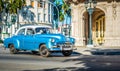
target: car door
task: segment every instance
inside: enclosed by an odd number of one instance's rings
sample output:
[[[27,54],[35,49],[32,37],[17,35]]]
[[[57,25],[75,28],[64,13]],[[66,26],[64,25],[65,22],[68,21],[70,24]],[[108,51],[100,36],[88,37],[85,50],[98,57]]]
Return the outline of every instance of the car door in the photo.
[[[24,45],[24,41],[22,40],[24,40],[25,32],[25,28],[24,28],[20,30],[19,30],[16,36],[15,37],[19,42],[19,48],[22,49],[23,49]]]
[[[24,49],[29,50],[34,50],[34,47],[35,43],[34,45],[35,39],[34,41],[35,37],[34,39],[34,32],[35,34],[34,29],[30,28],[27,28],[25,37],[24,38]]]

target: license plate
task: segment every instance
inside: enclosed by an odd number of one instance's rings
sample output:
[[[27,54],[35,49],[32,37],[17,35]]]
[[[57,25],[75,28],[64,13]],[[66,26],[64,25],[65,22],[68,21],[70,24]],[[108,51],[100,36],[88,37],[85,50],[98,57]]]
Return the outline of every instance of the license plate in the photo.
[[[62,47],[62,50],[69,50],[73,49],[69,46],[66,46]]]

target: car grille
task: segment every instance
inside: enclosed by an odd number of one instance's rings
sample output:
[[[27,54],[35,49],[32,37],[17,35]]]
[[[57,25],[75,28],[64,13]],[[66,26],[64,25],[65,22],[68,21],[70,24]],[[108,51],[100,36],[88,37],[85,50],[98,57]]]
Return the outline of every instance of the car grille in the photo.
[[[71,45],[71,43],[69,42],[65,42],[66,45]]]

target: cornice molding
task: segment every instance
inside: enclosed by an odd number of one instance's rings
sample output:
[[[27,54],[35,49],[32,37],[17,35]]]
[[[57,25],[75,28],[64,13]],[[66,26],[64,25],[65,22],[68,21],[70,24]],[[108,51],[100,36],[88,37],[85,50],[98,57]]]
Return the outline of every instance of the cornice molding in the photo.
[[[66,2],[70,4],[79,5],[77,4],[83,3],[87,0],[63,0]],[[95,0],[98,2],[106,2],[110,3],[116,1],[116,2],[120,2],[120,0]]]

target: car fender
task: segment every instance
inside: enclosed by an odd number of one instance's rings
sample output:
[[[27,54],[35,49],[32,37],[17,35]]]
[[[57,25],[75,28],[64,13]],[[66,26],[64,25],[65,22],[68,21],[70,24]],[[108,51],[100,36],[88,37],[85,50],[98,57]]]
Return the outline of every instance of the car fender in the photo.
[[[42,45],[45,44],[48,49],[52,48],[51,47],[51,43],[50,39],[52,38],[38,38],[41,40],[36,39],[38,40],[35,45],[35,47],[39,47],[38,48]]]
[[[20,47],[19,43],[20,43],[18,39],[8,38],[4,40],[4,47],[9,48],[9,45],[13,44],[15,48],[19,48]]]
[[[15,48],[19,49],[20,47],[20,41],[17,39],[13,39],[13,44]]]
[[[5,48],[8,48],[10,43],[8,42],[10,42],[10,38],[6,38],[3,42]]]

